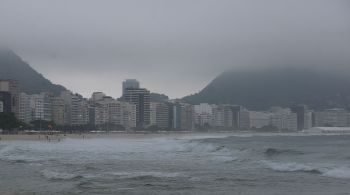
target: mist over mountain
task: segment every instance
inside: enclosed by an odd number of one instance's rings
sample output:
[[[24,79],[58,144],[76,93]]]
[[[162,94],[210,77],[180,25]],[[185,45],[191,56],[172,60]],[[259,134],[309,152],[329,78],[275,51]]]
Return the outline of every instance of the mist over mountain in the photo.
[[[34,94],[42,92],[49,92],[55,94],[53,95],[57,95],[66,88],[62,86],[54,84],[32,68],[29,64],[25,62],[17,55],[13,51],[6,49],[0,49],[0,79],[13,79],[18,80],[20,84],[21,90],[29,94]]]
[[[187,102],[196,104],[205,102],[218,104],[223,103],[236,104],[244,106],[250,109],[262,110],[267,109],[272,106],[283,106],[287,107],[296,104],[305,104],[316,110],[321,109],[339,107],[349,109],[350,105],[350,77],[342,76],[338,74],[328,72],[324,70],[315,70],[298,67],[290,68],[283,67],[277,68],[277,67],[263,70],[253,70],[229,71],[223,73],[216,78],[202,90],[198,93],[184,97]]]

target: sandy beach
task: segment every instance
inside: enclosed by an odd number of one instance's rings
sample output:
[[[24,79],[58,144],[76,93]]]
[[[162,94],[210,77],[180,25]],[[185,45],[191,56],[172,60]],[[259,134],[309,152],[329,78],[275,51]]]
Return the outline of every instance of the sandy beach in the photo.
[[[218,131],[204,132],[186,131],[179,132],[170,131],[166,132],[118,132],[100,133],[102,132],[94,133],[76,133],[70,134],[58,133],[49,135],[45,133],[35,134],[0,134],[0,142],[3,141],[27,140],[30,141],[45,141],[54,142],[61,141],[65,139],[101,139],[105,138],[116,139],[126,139],[163,138],[189,138],[193,139],[200,138],[224,137],[233,136],[241,137],[260,136],[301,136],[324,135],[328,135],[328,134],[317,133],[299,132],[265,132],[243,131],[234,132],[226,131]],[[342,134],[336,134],[334,133],[329,135],[344,135]]]
[[[179,138],[186,136],[186,137],[191,136],[191,137],[200,136],[224,136],[237,135],[237,133],[229,132],[213,132],[209,133],[203,132],[172,132],[150,133],[145,133],[141,132],[133,133],[121,132],[116,133],[93,133],[71,134],[66,134],[60,133],[51,135],[45,134],[0,134],[0,141],[22,140],[35,141],[61,141],[68,138],[73,139],[87,139],[110,138],[127,138],[131,139],[152,138],[166,137]]]

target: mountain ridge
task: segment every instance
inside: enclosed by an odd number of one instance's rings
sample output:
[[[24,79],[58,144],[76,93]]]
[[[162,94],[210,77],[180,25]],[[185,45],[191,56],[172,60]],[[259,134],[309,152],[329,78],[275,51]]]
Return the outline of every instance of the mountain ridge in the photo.
[[[35,94],[43,92],[49,92],[55,95],[59,95],[61,91],[67,90],[66,88],[60,85],[54,84],[34,69],[20,57],[11,50],[7,49],[0,49],[0,79],[13,79],[18,81],[20,85],[21,90],[26,93],[31,94]]]
[[[323,71],[317,71],[305,68],[296,67],[294,68],[276,67],[263,70],[246,70],[236,71],[232,70],[223,73],[218,76],[198,93],[184,97],[183,99],[188,102],[193,104],[204,103],[209,103],[218,104],[222,103],[243,105],[249,109],[263,110],[273,106],[279,106],[288,107],[297,104],[305,104],[316,110],[337,107],[349,109],[350,105],[350,78]]]

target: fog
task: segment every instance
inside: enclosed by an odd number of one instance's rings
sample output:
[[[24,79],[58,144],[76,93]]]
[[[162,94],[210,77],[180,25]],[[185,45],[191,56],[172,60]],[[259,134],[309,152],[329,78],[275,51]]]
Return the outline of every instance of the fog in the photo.
[[[34,68],[51,80],[87,97],[94,91],[102,91],[118,98],[121,94],[121,81],[127,78],[137,78],[143,86],[155,92],[165,93],[174,99],[197,92],[223,71],[231,69],[258,69],[279,66],[300,66],[318,69],[333,70],[350,74],[350,2],[345,0],[268,0],[264,1],[244,0],[239,1],[229,0],[127,0],[122,1],[112,0],[33,0],[29,1],[11,0],[0,0],[0,43],[11,48]]]

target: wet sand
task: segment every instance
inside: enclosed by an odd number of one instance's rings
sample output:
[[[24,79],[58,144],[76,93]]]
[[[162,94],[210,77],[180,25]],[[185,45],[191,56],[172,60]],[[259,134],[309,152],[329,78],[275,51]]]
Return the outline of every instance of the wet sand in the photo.
[[[328,135],[326,134],[314,133],[292,132],[276,132],[272,133],[264,132],[240,131],[236,132],[228,131],[218,131],[204,132],[186,131],[179,132],[171,131],[167,132],[118,132],[100,133],[102,132],[94,133],[80,133],[71,134],[57,133],[52,135],[44,134],[14,134],[12,135],[0,134],[0,141],[22,140],[35,141],[61,141],[68,138],[71,139],[100,139],[104,138],[119,139],[127,139],[160,138],[164,137],[169,138],[189,138],[193,139],[200,138],[222,137],[235,136],[241,137],[258,136],[297,136]],[[336,134],[330,134],[333,135],[338,135]]]
[[[169,137],[178,138],[192,136],[190,137],[203,136],[228,136],[233,135],[238,133],[228,132],[221,132],[223,133],[217,132],[213,133],[197,132],[172,132],[150,133],[131,133],[122,132],[118,133],[93,133],[71,134],[61,134],[63,133],[51,135],[45,134],[14,134],[10,135],[4,134],[0,134],[0,141],[22,140],[35,141],[61,141],[68,138],[73,139],[81,139],[116,138],[127,138],[131,139],[146,138],[150,138]]]

